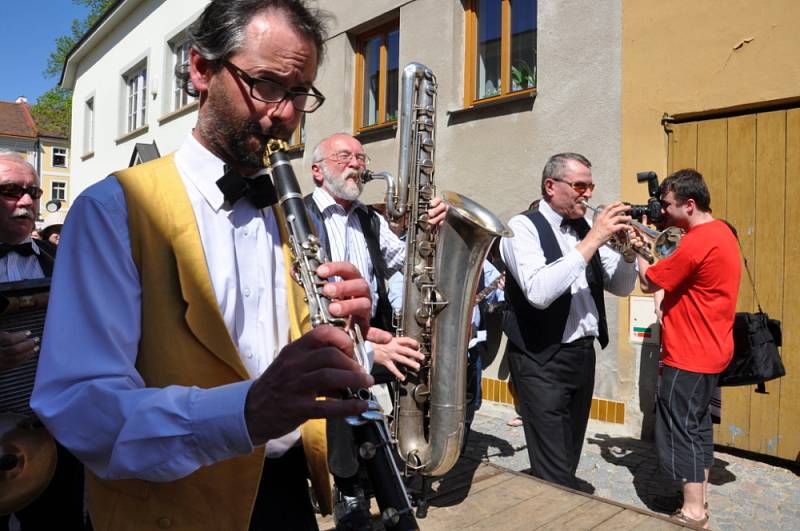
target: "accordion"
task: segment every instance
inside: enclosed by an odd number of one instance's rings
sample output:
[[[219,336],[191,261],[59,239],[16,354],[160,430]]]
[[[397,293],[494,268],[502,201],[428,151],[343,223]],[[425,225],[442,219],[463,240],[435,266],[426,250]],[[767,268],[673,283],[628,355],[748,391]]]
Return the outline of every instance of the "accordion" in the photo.
[[[50,278],[0,283],[0,331],[11,332],[30,331],[32,336],[42,337],[50,288]],[[20,366],[0,371],[0,414],[11,413],[27,416],[33,416],[29,403],[35,380],[39,352]]]

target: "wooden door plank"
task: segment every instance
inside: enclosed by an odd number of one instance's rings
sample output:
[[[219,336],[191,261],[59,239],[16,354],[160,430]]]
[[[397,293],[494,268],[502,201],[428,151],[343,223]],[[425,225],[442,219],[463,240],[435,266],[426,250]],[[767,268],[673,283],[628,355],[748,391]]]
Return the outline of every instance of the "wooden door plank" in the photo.
[[[595,500],[588,500],[590,501],[573,509],[566,514],[553,519],[545,525],[539,528],[540,531],[560,531],[564,529],[591,529],[599,525],[625,509],[619,506]]]
[[[673,132],[670,136],[672,144],[671,154],[672,166],[671,172],[686,168],[695,168],[697,164],[697,122],[671,125]]]
[[[787,374],[782,380],[780,390],[780,405],[778,417],[778,456],[791,461],[800,460],[800,390],[800,109],[787,110],[786,153],[786,194],[785,247],[783,289],[783,306],[782,319],[783,345],[781,352]]]
[[[567,514],[583,505],[593,501],[589,498],[557,488],[548,488],[539,494],[513,506],[501,512],[496,512],[489,517],[476,522],[472,527],[476,529],[494,530],[499,529],[535,529]]]
[[[783,286],[785,206],[786,120],[786,110],[767,113],[759,113],[756,118],[757,125],[756,152],[756,233],[754,270],[757,296],[765,312],[778,319],[782,318]],[[750,450],[767,455],[777,455],[778,437],[778,411],[781,380],[774,380],[766,384],[767,394],[751,393],[751,427],[748,445]]]
[[[755,221],[755,195],[756,121],[754,115],[747,115],[728,119],[727,178],[726,202],[727,208],[727,219],[738,229],[739,239],[745,256],[752,262],[754,253]],[[716,443],[743,449],[749,449],[747,443],[750,430],[750,396],[753,386],[723,388],[722,422],[714,437]],[[737,311],[753,311],[752,287],[744,274],[740,286]]]
[[[727,119],[719,119],[705,121],[698,123],[697,144],[697,164],[696,168],[703,176],[709,188],[713,213],[715,217],[723,218],[727,216],[726,190],[727,184]]]

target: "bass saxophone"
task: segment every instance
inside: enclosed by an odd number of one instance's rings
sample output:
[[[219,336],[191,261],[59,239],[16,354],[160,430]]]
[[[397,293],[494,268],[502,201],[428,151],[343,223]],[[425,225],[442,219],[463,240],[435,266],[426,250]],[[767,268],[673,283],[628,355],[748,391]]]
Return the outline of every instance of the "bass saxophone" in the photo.
[[[293,277],[303,287],[309,308],[311,325],[315,327],[325,324],[341,327],[347,330],[354,344],[357,360],[362,367],[368,366],[364,340],[357,324],[331,316],[328,310],[329,301],[321,292],[326,280],[316,275],[316,269],[327,260],[321,242],[312,229],[296,177],[286,154],[287,145],[285,141],[269,139],[263,159],[265,166],[270,168],[280,207],[285,219],[293,261],[292,266]],[[384,415],[379,405],[371,399],[369,389],[345,390],[345,398],[357,398],[370,401],[368,410],[359,416],[349,417],[345,420],[352,428],[360,465],[364,466],[370,479],[381,514],[383,524],[386,529],[394,531],[409,531],[418,529],[403,479],[391,453],[392,446]]]
[[[385,172],[377,173],[365,172],[362,180],[382,179],[387,181],[386,207],[390,216],[397,221],[408,215],[404,299],[397,334],[417,339],[426,358],[418,371],[408,370],[406,381],[396,383],[394,430],[399,452],[409,471],[429,478],[445,475],[458,460],[463,437],[466,401],[467,352],[474,299],[484,260],[494,239],[501,236],[510,237],[513,233],[493,213],[468,198],[453,192],[443,192],[442,197],[449,206],[444,224],[437,228],[427,223],[427,210],[435,194],[434,175],[436,79],[431,70],[420,63],[410,63],[404,68],[401,80],[399,169],[397,179]]]

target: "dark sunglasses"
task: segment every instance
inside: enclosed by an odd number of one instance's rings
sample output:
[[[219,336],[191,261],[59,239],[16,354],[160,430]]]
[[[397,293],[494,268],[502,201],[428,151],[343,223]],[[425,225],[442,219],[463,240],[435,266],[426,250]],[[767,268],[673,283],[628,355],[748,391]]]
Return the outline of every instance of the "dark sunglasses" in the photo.
[[[15,183],[7,183],[3,184],[0,184],[0,195],[16,199],[20,199],[27,193],[33,200],[39,199],[42,195],[44,191],[40,188],[35,186],[25,187],[19,185]]]

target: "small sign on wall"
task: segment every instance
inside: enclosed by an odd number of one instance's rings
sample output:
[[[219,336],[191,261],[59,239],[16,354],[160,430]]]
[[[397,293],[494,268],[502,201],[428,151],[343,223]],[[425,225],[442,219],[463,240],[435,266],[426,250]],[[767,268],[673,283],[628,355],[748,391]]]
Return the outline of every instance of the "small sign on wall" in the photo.
[[[660,327],[657,322],[653,297],[641,296],[632,296],[629,298],[630,304],[629,342],[636,344],[660,344]]]

